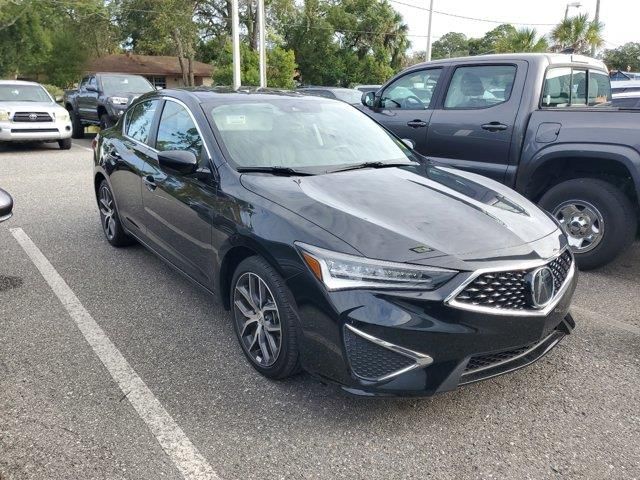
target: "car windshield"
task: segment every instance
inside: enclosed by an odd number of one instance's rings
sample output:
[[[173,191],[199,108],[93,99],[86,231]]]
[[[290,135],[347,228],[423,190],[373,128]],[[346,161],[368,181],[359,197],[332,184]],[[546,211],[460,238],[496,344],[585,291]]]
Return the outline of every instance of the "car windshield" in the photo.
[[[46,91],[41,86],[37,85],[5,84],[0,86],[0,102],[16,101],[19,102],[52,102],[52,100]]]
[[[337,99],[341,100],[347,103],[354,104],[361,104],[362,92],[358,90],[344,89],[338,90],[332,90]]]
[[[333,170],[336,166],[345,167],[371,162],[390,163],[407,163],[415,158],[404,145],[362,112],[345,103],[313,97],[297,98],[262,98],[233,101],[223,105],[204,105],[205,110],[209,112],[220,138],[232,162],[238,167],[279,167],[317,171]]]
[[[115,95],[125,93],[145,93],[153,90],[152,86],[144,77],[137,76],[114,75],[116,76],[102,76],[101,80],[104,93],[107,95]]]

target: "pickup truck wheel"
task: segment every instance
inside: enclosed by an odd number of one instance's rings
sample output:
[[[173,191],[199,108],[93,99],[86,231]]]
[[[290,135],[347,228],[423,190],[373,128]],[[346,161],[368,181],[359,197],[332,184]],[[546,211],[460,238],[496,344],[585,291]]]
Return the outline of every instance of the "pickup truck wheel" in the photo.
[[[109,116],[105,113],[103,113],[100,117],[100,130],[104,130],[110,128],[114,125],[114,123]]]
[[[77,139],[84,138],[85,128],[80,119],[78,114],[73,111],[69,111],[70,115],[72,124],[72,138]]]
[[[58,144],[60,149],[64,150],[68,150],[71,149],[72,143],[72,142],[71,138],[68,138],[64,139],[58,140]]]
[[[596,268],[609,263],[632,243],[637,231],[637,217],[631,202],[623,192],[606,181],[588,178],[581,178],[563,182],[555,186],[545,193],[539,202],[541,207],[552,213],[563,227],[579,268],[585,270]]]

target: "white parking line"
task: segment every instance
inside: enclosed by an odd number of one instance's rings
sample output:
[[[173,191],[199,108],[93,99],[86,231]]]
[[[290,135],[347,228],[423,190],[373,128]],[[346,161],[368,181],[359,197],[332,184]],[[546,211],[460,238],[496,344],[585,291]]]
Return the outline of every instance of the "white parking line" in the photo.
[[[82,146],[75,143],[72,143],[73,146],[79,148],[92,152],[93,152],[93,149],[91,148]]]
[[[616,329],[624,330],[633,334],[640,335],[640,327],[624,322],[613,319],[603,314],[574,304],[571,309],[579,313],[582,312],[592,317],[594,321],[595,321],[602,325],[610,327]]]
[[[185,479],[192,480],[220,480],[206,459],[202,456],[183,431],[137,374],[117,348],[80,302],[78,298],[44,255],[21,228],[14,228],[9,230],[32,261],[63,305],[95,353],[102,362],[123,393],[145,423]]]

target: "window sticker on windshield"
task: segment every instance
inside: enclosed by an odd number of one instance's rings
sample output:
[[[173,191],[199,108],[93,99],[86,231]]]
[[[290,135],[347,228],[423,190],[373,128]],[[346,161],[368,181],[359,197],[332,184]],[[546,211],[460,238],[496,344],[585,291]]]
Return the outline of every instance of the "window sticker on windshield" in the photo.
[[[244,115],[228,115],[225,117],[225,121],[227,125],[245,125],[246,123],[246,116]]]

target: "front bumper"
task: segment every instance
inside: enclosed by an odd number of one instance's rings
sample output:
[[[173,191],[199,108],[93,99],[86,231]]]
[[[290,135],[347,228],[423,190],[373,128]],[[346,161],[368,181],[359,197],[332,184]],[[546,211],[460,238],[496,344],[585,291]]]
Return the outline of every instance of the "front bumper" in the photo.
[[[556,346],[563,337],[571,332],[575,325],[569,313],[569,306],[578,280],[573,270],[552,308],[543,315],[538,312],[510,314],[470,310],[451,306],[445,302],[459,285],[446,286],[434,292],[398,292],[363,290],[328,292],[311,276],[299,275],[288,282],[298,304],[303,334],[301,360],[306,370],[329,382],[337,384],[350,393],[363,395],[422,396],[452,390],[459,386],[503,374],[528,365],[538,360]]]
[[[70,122],[38,122],[28,123],[0,122],[0,141],[6,142],[37,141],[53,141],[70,138],[72,134],[72,127]]]

